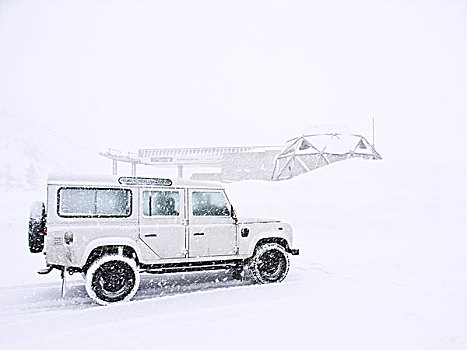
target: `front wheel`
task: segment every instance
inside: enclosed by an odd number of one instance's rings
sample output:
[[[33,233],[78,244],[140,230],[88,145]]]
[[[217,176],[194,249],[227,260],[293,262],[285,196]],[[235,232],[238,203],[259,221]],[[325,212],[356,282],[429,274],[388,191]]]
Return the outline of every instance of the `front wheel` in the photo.
[[[285,279],[289,269],[289,264],[290,266],[288,255],[284,247],[276,243],[268,243],[258,247],[255,252],[249,264],[249,268],[251,271],[255,281],[262,284],[280,282]]]
[[[96,302],[101,305],[106,305],[110,303],[129,300],[134,296],[138,289],[140,281],[140,277],[137,268],[136,262],[132,259],[118,255],[107,255],[93,262],[86,273],[86,280],[85,284],[88,295]]]

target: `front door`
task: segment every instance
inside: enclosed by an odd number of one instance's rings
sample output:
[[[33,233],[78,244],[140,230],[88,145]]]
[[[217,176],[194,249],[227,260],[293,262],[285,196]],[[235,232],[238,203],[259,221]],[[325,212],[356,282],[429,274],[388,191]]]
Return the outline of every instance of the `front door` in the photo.
[[[188,210],[189,214],[188,245],[189,257],[227,256],[236,254],[237,240],[237,228],[234,221],[231,216],[231,208],[223,190],[204,190],[191,189],[188,194],[189,200]]]
[[[183,225],[184,221],[184,190],[180,189],[152,189],[150,190],[141,190],[140,195],[140,238],[152,251],[155,255],[155,258],[167,259],[174,258],[184,258],[186,255],[185,232],[186,226]]]

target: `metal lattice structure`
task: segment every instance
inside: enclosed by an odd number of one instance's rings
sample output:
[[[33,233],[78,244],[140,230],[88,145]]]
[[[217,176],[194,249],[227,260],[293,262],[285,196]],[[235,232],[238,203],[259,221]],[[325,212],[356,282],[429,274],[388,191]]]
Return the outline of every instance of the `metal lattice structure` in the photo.
[[[214,172],[206,173],[193,173],[191,178],[197,180],[204,180],[230,182],[248,180],[282,180],[290,178],[335,162],[356,157],[368,159],[383,159],[370,143],[361,135],[331,133],[329,134],[315,134],[305,135],[288,140],[283,147],[277,146],[213,147],[189,148],[140,149],[137,154],[110,149],[106,152],[100,152],[101,155],[113,161],[113,174],[117,175],[117,162],[123,162],[132,163],[132,176],[136,175],[136,165],[142,165],[160,167],[178,167],[178,178],[183,178],[183,167],[190,167],[196,168],[203,167],[217,168]]]
[[[319,134],[305,135],[291,139],[287,142],[275,159],[274,169],[271,180],[280,180],[289,179],[296,176],[330,164],[335,162],[357,157],[376,160],[382,158],[372,145],[361,135],[331,133],[333,134]]]

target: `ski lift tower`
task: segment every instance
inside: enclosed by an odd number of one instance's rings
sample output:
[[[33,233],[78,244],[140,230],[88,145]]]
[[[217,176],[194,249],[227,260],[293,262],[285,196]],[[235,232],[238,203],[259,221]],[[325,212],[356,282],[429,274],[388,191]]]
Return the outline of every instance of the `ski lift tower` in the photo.
[[[270,181],[288,179],[301,174],[335,162],[357,157],[376,160],[382,158],[374,147],[374,131],[372,145],[362,135],[331,133],[302,135],[289,140],[282,146],[211,147],[138,149],[138,153],[125,152],[113,149],[109,149],[98,154],[113,161],[113,175],[117,175],[117,168],[118,162],[131,163],[131,174],[135,177],[137,164],[155,167],[174,167],[178,169],[178,178],[183,178],[184,167],[192,167],[198,170],[209,168],[211,172],[200,172],[191,174],[191,179],[195,180],[228,182],[248,180],[265,180]]]

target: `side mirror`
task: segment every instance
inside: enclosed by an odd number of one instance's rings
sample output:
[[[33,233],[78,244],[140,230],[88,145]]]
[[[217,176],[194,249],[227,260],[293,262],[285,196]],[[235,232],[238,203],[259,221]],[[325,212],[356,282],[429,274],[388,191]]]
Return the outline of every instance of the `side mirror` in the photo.
[[[236,213],[232,205],[231,206],[231,216],[235,223],[236,225],[238,222],[238,217],[237,219]]]

